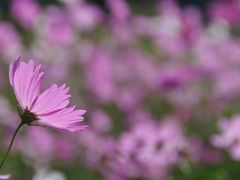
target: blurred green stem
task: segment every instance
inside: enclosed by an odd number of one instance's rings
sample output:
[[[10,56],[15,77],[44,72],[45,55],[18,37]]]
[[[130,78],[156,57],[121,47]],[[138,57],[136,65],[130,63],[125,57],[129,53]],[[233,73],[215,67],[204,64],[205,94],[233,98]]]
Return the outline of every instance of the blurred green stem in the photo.
[[[25,123],[20,123],[18,127],[17,128],[14,133],[10,144],[4,157],[0,164],[0,171],[2,167],[7,158],[9,153],[10,153],[13,143],[17,134],[19,130],[23,125]]]

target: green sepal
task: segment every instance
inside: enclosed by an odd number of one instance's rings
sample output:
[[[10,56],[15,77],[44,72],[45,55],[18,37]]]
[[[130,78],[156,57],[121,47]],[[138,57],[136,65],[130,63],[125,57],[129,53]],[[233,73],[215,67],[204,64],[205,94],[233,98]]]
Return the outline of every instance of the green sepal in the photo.
[[[22,118],[24,112],[23,111],[20,105],[16,105],[17,110],[20,117]]]

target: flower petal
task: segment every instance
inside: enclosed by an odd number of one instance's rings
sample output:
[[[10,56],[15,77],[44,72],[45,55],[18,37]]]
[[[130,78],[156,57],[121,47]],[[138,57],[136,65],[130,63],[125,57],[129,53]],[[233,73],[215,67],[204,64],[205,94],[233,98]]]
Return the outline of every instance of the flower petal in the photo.
[[[19,56],[18,59],[10,65],[9,76],[10,80],[10,84],[11,84],[17,99],[22,109],[29,109],[36,98],[38,97],[40,88],[40,82],[42,78],[44,73],[39,73],[41,66],[40,64],[34,71],[34,64],[32,60],[27,64],[25,62],[21,62],[19,66],[18,65],[19,60]]]
[[[10,64],[9,73],[9,77],[10,83],[13,87],[13,81],[16,70],[20,59],[20,56],[18,56],[17,59]]]
[[[83,110],[74,110],[75,108],[75,106],[73,106],[69,108],[65,108],[60,111],[57,112],[48,116],[44,115],[42,116],[38,116],[38,118],[41,118],[38,121],[43,124],[50,126],[56,129],[70,131],[76,131],[84,129],[88,127],[89,126],[80,126],[76,124],[78,123],[84,120],[85,119],[81,116],[87,111]]]
[[[59,87],[58,88],[56,84],[53,84],[52,86],[39,95],[39,96],[36,102],[32,108],[30,110],[38,115],[42,115],[43,116],[52,112],[54,112],[62,109],[66,107],[69,103],[70,97],[72,96],[65,94],[68,92],[69,88],[70,87],[66,87],[65,89],[65,84]]]

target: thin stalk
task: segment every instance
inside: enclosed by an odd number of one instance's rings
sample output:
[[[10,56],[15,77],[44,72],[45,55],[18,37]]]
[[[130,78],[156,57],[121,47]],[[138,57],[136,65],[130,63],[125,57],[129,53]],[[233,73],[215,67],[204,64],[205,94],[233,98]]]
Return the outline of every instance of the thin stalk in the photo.
[[[10,144],[4,157],[0,164],[0,171],[2,167],[8,156],[10,152],[14,141],[17,134],[19,130],[24,124],[25,123],[20,123],[16,130],[15,131],[11,140]]]

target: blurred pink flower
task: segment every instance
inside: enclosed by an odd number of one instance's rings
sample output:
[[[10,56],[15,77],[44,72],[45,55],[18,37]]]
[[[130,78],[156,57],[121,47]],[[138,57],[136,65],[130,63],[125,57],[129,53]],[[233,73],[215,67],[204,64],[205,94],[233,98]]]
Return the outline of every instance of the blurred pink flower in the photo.
[[[95,132],[90,130],[88,130],[84,131],[78,139],[79,144],[87,150],[85,155],[85,159],[88,166],[92,168],[97,169],[102,172],[105,171],[105,172],[110,170],[109,163],[112,163],[112,161],[116,156],[115,152],[116,142],[114,138],[110,136],[105,136],[107,137],[101,136]]]
[[[234,98],[238,96],[239,96],[240,81],[239,76],[240,74],[238,70],[236,68],[236,70],[230,67],[229,70],[223,70],[222,72],[218,73],[216,79],[215,78],[215,83],[213,89],[214,91],[214,95],[219,98],[219,97],[230,98]]]
[[[2,126],[3,125],[7,127],[9,127],[13,129],[14,129],[18,122],[17,121],[17,114],[13,113],[13,112],[10,105],[9,101],[3,96],[0,96],[0,108],[1,106],[0,113],[0,120],[1,118],[0,122]]]
[[[74,25],[78,29],[81,31],[88,31],[92,29],[98,25],[103,19],[103,14],[100,9],[96,6],[89,4],[81,2],[79,4],[78,0],[76,3],[70,4],[69,9],[70,18],[72,21]]]
[[[144,93],[142,92],[139,92],[136,90],[140,88],[140,86],[135,86],[137,87],[127,88],[120,90],[119,91],[116,97],[116,100],[118,105],[121,110],[125,112],[129,112],[133,111],[138,108],[138,107],[144,96]],[[143,89],[141,90],[143,91]]]
[[[9,180],[10,179],[10,175],[0,175],[0,180]]]
[[[200,12],[196,9],[192,7],[188,8],[182,12],[182,26],[181,28],[182,36],[185,40],[186,41],[190,43],[194,42],[199,35],[202,30],[202,21]]]
[[[18,145],[19,145],[18,149],[27,157],[32,161],[33,159],[36,163],[41,164],[46,164],[53,160],[55,153],[54,149],[56,146],[56,138],[52,132],[51,131],[47,131],[47,129],[43,128],[33,127],[35,128],[29,128],[26,133],[26,136],[20,137]]]
[[[235,25],[239,23],[239,19],[240,11],[239,9],[240,5],[238,0],[230,0],[226,1],[217,1],[213,3],[212,4],[209,9],[209,13],[210,17],[214,20],[223,20],[227,22],[232,25]]]
[[[10,83],[13,89],[17,99],[24,113],[21,115],[22,123],[26,124],[31,125],[34,120],[41,124],[49,126],[56,129],[70,131],[84,130],[88,126],[80,126],[76,124],[84,120],[82,116],[86,111],[84,110],[74,110],[76,105],[69,108],[65,107],[69,104],[70,97],[72,96],[66,94],[69,89],[65,84],[59,87],[55,84],[43,92],[44,93],[39,94],[41,81],[44,73],[40,71],[41,65],[39,65],[34,69],[34,64],[32,60],[27,64],[25,62],[21,62],[19,66],[18,65],[20,58],[18,56],[17,60],[11,63],[9,73]]]
[[[160,14],[175,16],[179,16],[181,13],[179,8],[176,2],[172,0],[163,0],[165,1],[160,1],[157,6],[157,9]]]
[[[165,65],[161,65],[163,66],[159,68],[159,85],[158,85],[160,88],[170,90],[180,88],[180,87],[185,85],[193,80],[195,80],[196,74],[195,69],[189,65],[183,66],[176,64],[171,64],[169,63]]]
[[[22,49],[21,39],[18,33],[12,24],[7,22],[0,22],[0,51],[2,58],[7,58],[5,59],[9,60],[12,58],[16,57],[16,56]]]
[[[126,0],[107,0],[107,5],[110,11],[114,18],[116,18],[118,20],[123,21],[128,20],[129,17],[131,13],[129,9],[128,4],[124,1]]]
[[[108,7],[111,14],[109,17],[109,25],[111,30],[113,34],[113,38],[116,38],[117,42],[120,43],[128,43],[134,40],[134,35],[132,31],[132,27],[133,28],[130,24],[131,16],[130,18],[131,13],[129,9],[128,4],[124,1],[126,0],[107,0],[106,3],[107,7]]]
[[[90,114],[91,120],[91,128],[92,126],[94,130],[101,133],[109,132],[112,128],[112,123],[110,117],[103,111],[99,109],[98,109],[94,111]]]
[[[194,139],[190,139],[188,150],[190,154],[190,156],[194,161],[201,162],[209,163],[211,164],[220,163],[220,162],[222,159],[222,155],[219,150],[217,150],[213,148],[209,147],[205,144],[198,138],[192,138]]]
[[[149,120],[138,123],[132,128],[130,132],[126,132],[121,134],[119,141],[117,144],[118,152],[118,161],[115,166],[116,170],[121,170],[128,177],[137,177],[141,176],[148,177],[147,179],[166,179],[164,178],[159,178],[164,176],[168,167],[178,162],[180,158],[181,154],[180,152],[184,151],[187,143],[182,131],[180,125],[174,117],[168,117],[159,124],[153,121]],[[160,168],[163,171],[159,171]]]
[[[212,136],[211,141],[212,143],[215,147],[228,149],[231,155],[234,160],[240,160],[240,133],[239,129],[240,123],[240,115],[238,114],[229,119],[223,119],[219,121],[220,134],[216,134]]]
[[[59,137],[58,138],[58,143],[57,141],[55,149],[56,153],[56,154],[58,158],[65,163],[70,163],[75,160],[74,159],[74,158],[76,154],[75,142],[71,137],[67,136],[61,136]]]
[[[68,13],[55,6],[49,6],[46,10],[45,14],[46,14],[43,25],[39,26],[39,32],[41,35],[44,41],[46,41],[49,45],[58,46],[65,46],[70,44],[74,42],[75,34],[75,30],[74,30]]]
[[[40,7],[36,1],[34,0],[14,0],[11,5],[11,13],[13,17],[17,20],[19,24],[23,26],[25,28],[31,28],[34,23],[35,21],[36,23],[36,19],[40,13]]]
[[[83,49],[82,55],[85,60],[84,64],[84,71],[86,78],[86,86],[89,90],[91,92],[98,98],[104,102],[107,102],[113,99],[115,91],[115,88],[113,79],[112,74],[113,72],[112,67],[113,67],[111,54],[109,52],[102,48],[88,46]]]

